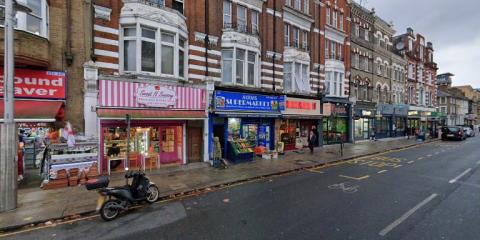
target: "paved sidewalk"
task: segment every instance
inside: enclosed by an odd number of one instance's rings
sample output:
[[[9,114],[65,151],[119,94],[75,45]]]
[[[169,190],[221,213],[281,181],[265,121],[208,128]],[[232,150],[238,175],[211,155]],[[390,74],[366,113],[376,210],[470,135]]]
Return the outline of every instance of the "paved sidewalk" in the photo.
[[[340,145],[325,146],[321,148],[316,148],[314,156],[307,151],[303,153],[289,152],[275,160],[268,160],[258,159],[251,162],[231,165],[226,169],[220,170],[209,167],[207,163],[193,164],[147,172],[149,178],[158,185],[162,198],[191,191],[243,181],[264,176],[269,176],[316,166],[324,164],[378,153],[390,150],[403,148],[415,145],[419,143],[412,139],[398,139],[390,141],[373,141],[354,144],[345,144],[343,156],[340,156]],[[0,214],[0,232],[31,224],[45,222],[50,220],[94,212],[96,205],[97,191],[87,191],[83,186],[51,190],[43,190],[39,188],[21,189],[18,194],[19,205],[17,209]],[[110,186],[120,185],[124,184],[123,174],[112,175]]]

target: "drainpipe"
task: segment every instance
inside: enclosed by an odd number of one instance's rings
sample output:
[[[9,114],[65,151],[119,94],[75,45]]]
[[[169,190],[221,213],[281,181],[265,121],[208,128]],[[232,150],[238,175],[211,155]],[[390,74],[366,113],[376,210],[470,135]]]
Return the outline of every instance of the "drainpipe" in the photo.
[[[65,57],[67,64],[67,66],[71,66],[73,62],[72,45],[72,37],[71,39],[72,31],[72,26],[71,28],[72,22],[72,14],[71,16],[72,8],[72,1],[66,1],[67,13],[67,22],[66,27],[67,35],[66,48]]]
[[[274,92],[276,91],[275,76],[275,69],[276,51],[276,0],[274,0],[273,18],[273,49],[274,53],[272,58],[273,62],[273,83],[272,88]]]
[[[95,31],[94,33],[95,16],[93,4],[94,4],[91,0],[90,5],[90,15],[91,27],[90,32],[91,30],[90,45],[90,59],[94,62],[96,61],[96,57],[94,53],[94,37]]]
[[[209,16],[208,12],[209,8],[209,0],[205,0],[205,35],[206,33],[205,40],[205,60],[206,68],[205,75],[205,79],[206,81],[209,75],[208,57],[209,43]]]

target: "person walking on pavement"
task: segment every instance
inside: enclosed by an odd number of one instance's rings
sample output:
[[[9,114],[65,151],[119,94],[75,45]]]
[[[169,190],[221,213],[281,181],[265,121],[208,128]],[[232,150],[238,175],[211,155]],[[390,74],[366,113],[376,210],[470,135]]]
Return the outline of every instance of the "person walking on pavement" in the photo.
[[[376,131],[375,127],[373,127],[371,133],[371,140],[376,141]]]
[[[310,153],[313,154],[314,152],[314,147],[316,143],[317,139],[317,137],[313,129],[311,130],[310,131],[308,144],[309,150],[310,148]]]

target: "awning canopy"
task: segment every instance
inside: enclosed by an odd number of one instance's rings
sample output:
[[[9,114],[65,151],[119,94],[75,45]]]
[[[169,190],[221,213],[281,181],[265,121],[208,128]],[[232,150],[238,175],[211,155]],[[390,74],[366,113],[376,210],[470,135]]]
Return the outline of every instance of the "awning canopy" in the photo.
[[[98,108],[97,113],[98,117],[102,119],[124,119],[128,113],[132,119],[143,119],[147,120],[152,119],[177,119],[181,120],[198,119],[203,119],[208,117],[205,111],[193,111],[171,110],[143,109],[120,109],[102,108]]]
[[[46,101],[24,100],[15,100],[14,105],[14,112],[15,122],[55,122],[57,118],[63,117],[62,107],[64,103],[61,101]],[[0,112],[1,120],[3,123],[4,113],[4,101],[5,100],[1,99],[0,104]]]

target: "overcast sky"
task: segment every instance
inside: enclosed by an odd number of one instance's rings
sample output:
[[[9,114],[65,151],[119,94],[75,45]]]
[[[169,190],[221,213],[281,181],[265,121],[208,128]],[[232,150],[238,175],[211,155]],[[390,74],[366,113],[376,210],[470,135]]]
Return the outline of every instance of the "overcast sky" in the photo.
[[[362,5],[368,9],[375,8],[377,15],[381,17],[388,22],[393,21],[397,35],[405,33],[407,27],[412,27],[415,33],[420,33],[425,37],[427,42],[432,41],[434,48],[434,60],[438,65],[439,68],[438,73],[450,72],[455,74],[453,85],[471,85],[476,88],[480,88],[480,68],[480,0],[463,0],[459,1],[443,0],[363,0]],[[362,0],[355,0],[360,3]]]

